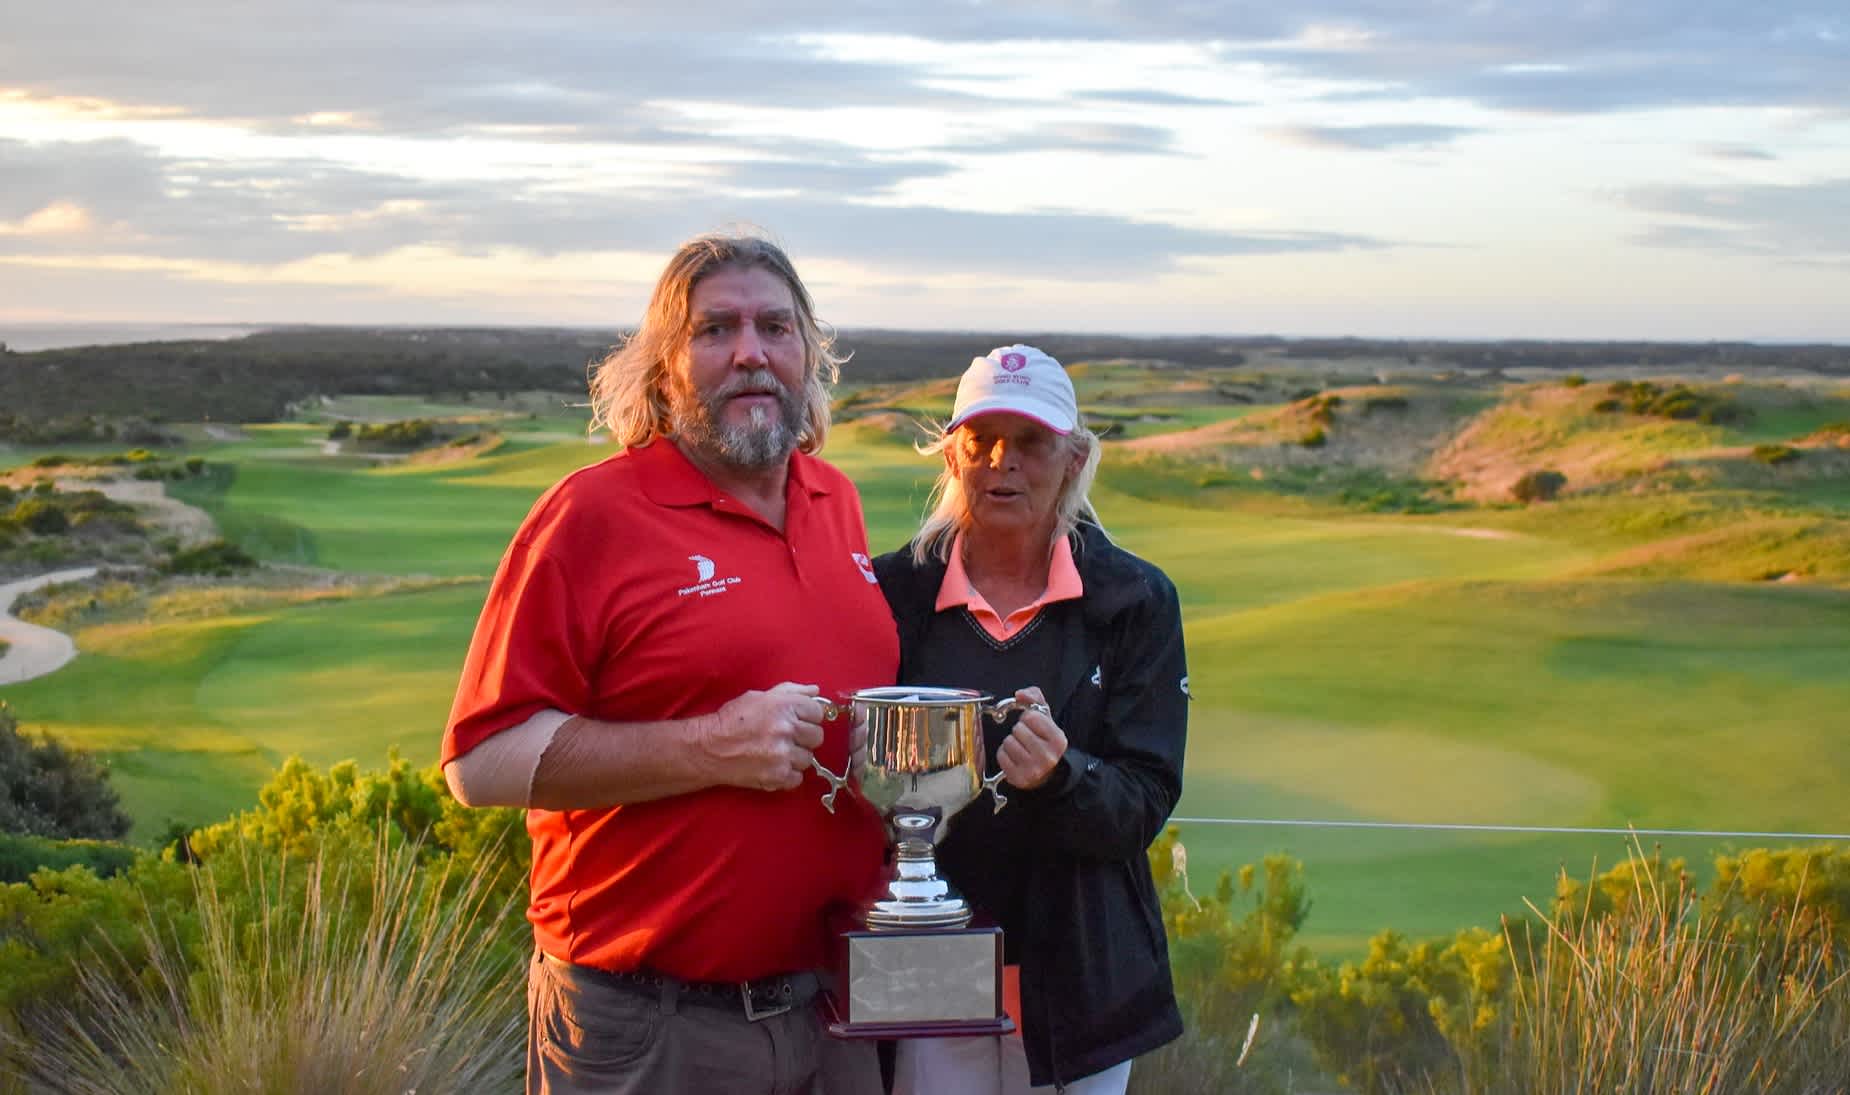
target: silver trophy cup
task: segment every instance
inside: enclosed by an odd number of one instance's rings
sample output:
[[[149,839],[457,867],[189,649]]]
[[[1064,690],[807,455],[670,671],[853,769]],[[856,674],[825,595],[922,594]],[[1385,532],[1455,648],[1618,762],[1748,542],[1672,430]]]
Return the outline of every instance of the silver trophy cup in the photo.
[[[1032,707],[1011,699],[996,703],[980,692],[946,687],[895,686],[860,690],[850,700],[868,727],[868,758],[857,788],[883,819],[895,847],[894,873],[884,895],[862,907],[854,925],[844,932],[838,992],[832,994],[830,1033],[843,1037],[918,1036],[1007,1033],[1014,1025],[1002,1011],[1000,981],[1001,933],[996,926],[971,926],[972,910],[936,872],[934,849],[953,817],[988,788],[998,811],[1008,802],[1000,787],[1002,774],[987,775],[982,721]],[[849,781],[817,763],[814,767],[831,786],[821,801],[833,813],[835,798]]]
[[[1013,712],[1029,707],[1011,699],[991,704],[991,697],[972,690],[941,687],[895,686],[860,690],[851,697],[857,712],[865,716],[868,728],[868,760],[858,790],[884,819],[896,849],[895,875],[887,895],[864,910],[867,924],[876,929],[959,927],[970,922],[970,908],[936,873],[934,848],[952,817],[988,789],[998,811],[1008,802],[1000,787],[1002,774],[987,775],[981,721],[985,716],[999,722]],[[831,773],[818,762],[815,768],[832,786],[821,802],[831,810],[848,776]]]

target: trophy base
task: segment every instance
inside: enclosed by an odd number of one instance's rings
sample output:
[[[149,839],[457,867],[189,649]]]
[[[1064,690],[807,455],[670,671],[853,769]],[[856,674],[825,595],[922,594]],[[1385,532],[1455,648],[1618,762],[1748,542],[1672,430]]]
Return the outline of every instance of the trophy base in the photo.
[[[833,990],[822,994],[823,1015],[830,1034],[840,1038],[936,1037],[1008,1034],[1016,1028],[1004,1010],[1001,981],[1002,932],[998,926],[978,925],[969,927],[907,930],[871,930],[851,928],[841,933]]]

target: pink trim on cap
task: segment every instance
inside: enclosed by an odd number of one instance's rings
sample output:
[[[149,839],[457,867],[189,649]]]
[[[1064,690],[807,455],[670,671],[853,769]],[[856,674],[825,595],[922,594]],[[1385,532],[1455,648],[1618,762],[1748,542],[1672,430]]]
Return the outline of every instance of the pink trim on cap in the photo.
[[[997,403],[987,406],[980,403],[959,417],[953,419],[945,427],[945,432],[951,432],[972,418],[987,414],[997,413],[1013,415],[1031,420],[1059,435],[1068,435],[1071,431],[1070,427],[1063,428],[1038,415],[1014,407]]]

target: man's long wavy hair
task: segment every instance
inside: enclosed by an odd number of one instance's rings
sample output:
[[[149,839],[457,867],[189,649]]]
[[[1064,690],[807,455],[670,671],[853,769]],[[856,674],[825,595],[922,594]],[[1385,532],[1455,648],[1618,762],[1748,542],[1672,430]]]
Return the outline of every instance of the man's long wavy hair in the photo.
[[[924,565],[931,561],[948,562],[958,533],[971,525],[971,513],[953,462],[964,458],[953,450],[956,431],[947,431],[937,425],[931,438],[917,448],[923,454],[949,457],[929,494],[928,512],[912,543],[911,554],[915,564]],[[1083,522],[1105,532],[1089,496],[1103,454],[1099,438],[1079,420],[1060,441],[1067,454],[1080,456],[1079,468],[1066,480],[1056,505],[1055,527],[1047,548],[1051,551],[1057,540],[1074,534]]]
[[[691,331],[690,302],[695,286],[708,275],[723,268],[764,268],[781,278],[790,289],[796,312],[796,324],[803,342],[805,423],[797,441],[799,450],[812,454],[823,447],[830,423],[829,386],[838,379],[842,358],[833,351],[834,336],[817,321],[811,299],[784,250],[762,237],[709,234],[688,241],[674,254],[658,281],[640,327],[618,347],[591,366],[590,387],[591,429],[607,428],[614,445],[639,446],[673,433],[668,386],[678,358],[686,354]]]

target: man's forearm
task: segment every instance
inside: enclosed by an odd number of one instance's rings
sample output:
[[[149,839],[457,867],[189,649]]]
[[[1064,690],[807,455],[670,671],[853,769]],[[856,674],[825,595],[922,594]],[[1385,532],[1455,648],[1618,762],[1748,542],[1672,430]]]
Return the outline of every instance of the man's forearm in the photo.
[[[492,737],[445,765],[445,775],[456,798],[470,806],[511,805],[550,810],[593,809],[655,800],[720,785],[775,792],[799,787],[824,736],[821,724],[827,705],[817,698],[817,686],[784,682],[768,690],[744,692],[710,715],[649,722],[606,722],[547,709]]]
[[[712,787],[722,782],[691,746],[700,718],[642,723],[611,723],[578,716],[561,725],[540,757],[532,782],[530,805],[541,810],[590,809],[650,801]]]

